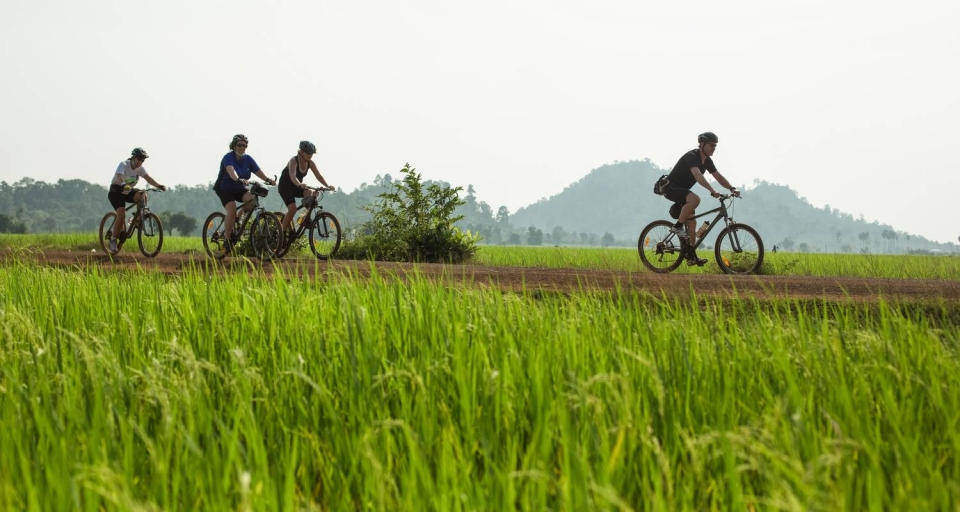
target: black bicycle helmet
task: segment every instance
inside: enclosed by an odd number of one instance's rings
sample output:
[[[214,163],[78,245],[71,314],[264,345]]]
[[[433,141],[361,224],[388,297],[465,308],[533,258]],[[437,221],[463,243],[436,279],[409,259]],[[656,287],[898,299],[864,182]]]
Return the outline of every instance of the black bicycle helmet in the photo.
[[[131,158],[137,158],[141,160],[144,160],[149,157],[146,151],[140,147],[135,147],[131,152]]]
[[[698,136],[698,143],[702,143],[706,142],[709,143],[718,143],[718,139],[717,135],[712,132],[704,132]]]
[[[229,146],[229,149],[234,150],[237,143],[241,142],[248,143],[248,139],[245,135],[241,134],[236,134],[233,138]]]
[[[311,155],[317,152],[316,148],[314,144],[308,141],[304,140],[299,143],[299,149]]]

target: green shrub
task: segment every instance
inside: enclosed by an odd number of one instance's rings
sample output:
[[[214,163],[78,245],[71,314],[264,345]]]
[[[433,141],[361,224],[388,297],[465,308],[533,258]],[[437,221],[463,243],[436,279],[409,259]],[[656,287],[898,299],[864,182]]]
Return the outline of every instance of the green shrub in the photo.
[[[363,207],[373,217],[357,230],[356,236],[341,248],[339,257],[351,259],[372,259],[386,261],[445,262],[454,263],[466,261],[475,255],[479,238],[468,231],[464,232],[453,225],[463,217],[453,215],[456,208],[464,203],[458,195],[462,188],[433,183],[426,186],[422,183],[420,174],[408,164],[400,171],[404,178],[394,182],[390,191],[379,195],[377,203]]]

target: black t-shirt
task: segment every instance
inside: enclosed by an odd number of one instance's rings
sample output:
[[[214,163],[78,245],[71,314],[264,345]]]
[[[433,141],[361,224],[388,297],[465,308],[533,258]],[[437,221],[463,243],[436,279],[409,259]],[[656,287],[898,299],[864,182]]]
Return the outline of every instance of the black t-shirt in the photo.
[[[691,172],[691,168],[695,167],[699,169],[704,175],[706,170],[712,173],[717,172],[717,168],[711,158],[707,157],[705,161],[701,162],[699,149],[693,149],[682,156],[677,163],[669,175],[669,179],[671,186],[677,187],[690,190],[696,184],[696,180]]]

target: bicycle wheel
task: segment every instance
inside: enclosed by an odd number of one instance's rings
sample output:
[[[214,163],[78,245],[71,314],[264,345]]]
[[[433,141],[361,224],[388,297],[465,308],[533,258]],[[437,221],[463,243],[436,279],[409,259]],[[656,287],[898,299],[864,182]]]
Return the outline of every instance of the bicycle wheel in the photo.
[[[670,231],[674,223],[664,220],[651,222],[642,230],[638,240],[638,253],[643,264],[652,271],[658,273],[669,273],[676,269],[683,260],[683,253],[679,237]]]
[[[338,250],[342,240],[342,233],[338,219],[332,213],[326,212],[321,212],[316,218],[310,229],[309,236],[309,244],[312,251],[319,259],[327,259],[335,255]]]
[[[112,233],[113,226],[115,222],[116,216],[116,212],[109,212],[103,216],[99,228],[99,243],[103,252],[109,254],[108,246]]]
[[[284,238],[281,227],[280,221],[271,212],[266,214],[258,215],[252,226],[250,234],[250,239],[255,255],[262,260],[268,260],[277,257],[281,250],[284,243]]]
[[[723,229],[718,236],[715,249],[716,260],[721,269],[727,274],[750,274],[758,272],[763,262],[764,250],[762,241],[756,230],[744,224],[734,223]]]
[[[158,216],[151,212],[144,216],[138,229],[138,242],[141,252],[147,257],[154,257],[160,252],[163,242],[163,226]]]
[[[217,259],[223,259],[225,256],[223,249],[225,240],[224,233],[224,225],[225,215],[220,212],[214,212],[208,216],[204,223],[202,232],[203,244],[208,256]]]

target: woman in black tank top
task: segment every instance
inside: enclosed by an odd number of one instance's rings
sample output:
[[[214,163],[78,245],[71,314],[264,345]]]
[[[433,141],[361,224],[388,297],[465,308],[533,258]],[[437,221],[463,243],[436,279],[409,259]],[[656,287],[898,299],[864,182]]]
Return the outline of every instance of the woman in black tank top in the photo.
[[[287,210],[281,223],[282,229],[287,230],[296,211],[296,199],[308,196],[312,197],[318,195],[318,192],[311,190],[305,190],[307,186],[303,181],[309,171],[313,172],[318,181],[329,190],[334,190],[325,180],[318,170],[316,163],[312,161],[312,157],[316,152],[316,148],[310,141],[301,141],[297,155],[291,158],[281,172],[278,191],[286,206]]]

